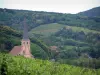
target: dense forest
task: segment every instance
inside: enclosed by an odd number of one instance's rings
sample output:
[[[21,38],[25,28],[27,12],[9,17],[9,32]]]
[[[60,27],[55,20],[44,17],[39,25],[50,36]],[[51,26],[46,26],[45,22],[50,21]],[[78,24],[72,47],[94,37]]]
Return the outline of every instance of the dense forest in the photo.
[[[9,68],[10,65],[4,65],[3,62],[5,62],[6,63],[4,60],[7,60],[7,63],[8,64],[12,61],[12,68],[16,69],[17,67],[14,67],[14,64],[17,63],[19,62],[19,63],[18,66],[20,66],[18,69],[23,68],[22,72],[20,72],[21,75],[24,71],[25,70],[24,67],[21,67],[21,65],[23,63],[26,64],[30,62],[27,61],[31,61],[30,64],[30,65],[34,65],[31,63],[38,63],[36,67],[36,69],[34,69],[34,74],[35,75],[60,75],[63,73],[64,75],[68,74],[69,75],[93,75],[99,75],[100,63],[100,12],[100,7],[98,7],[87,11],[81,12],[77,14],[69,14],[50,12],[38,11],[20,10],[12,9],[0,8],[0,52],[4,53],[8,53],[14,46],[22,44],[21,43],[23,26],[23,21],[25,17],[26,19],[26,23],[28,26],[29,31],[29,35],[31,42],[31,52],[36,59],[37,60],[26,59],[22,57],[13,57],[9,55],[5,54],[0,54],[0,60],[2,60],[2,62],[0,62],[0,69],[4,68],[6,66],[8,67],[9,69],[7,73],[9,73],[11,75],[11,68]],[[71,70],[72,72],[72,74],[70,74],[70,72],[65,71],[64,73],[65,69],[69,69],[68,67],[72,68],[71,67],[71,66],[75,68]],[[53,50],[49,47],[53,46],[57,47],[57,51]],[[51,67],[47,69],[45,73],[43,72],[42,71],[42,70],[51,65]],[[31,71],[34,68],[30,68],[26,69],[29,70],[31,75],[33,74]],[[57,70],[57,71],[53,72],[53,71],[49,71],[49,69],[53,68]],[[62,71],[62,73],[56,73],[58,72],[58,69]],[[21,62],[18,61],[23,58],[23,62]],[[39,67],[39,70],[40,71],[36,71],[37,67]],[[11,60],[5,57],[7,56],[12,59]],[[81,74],[80,74],[80,70],[83,70]],[[40,68],[40,65],[41,66],[43,67]],[[53,59],[53,62],[49,62],[52,61]],[[77,70],[74,69],[77,68]],[[88,70],[87,72],[85,71]],[[17,75],[17,70],[16,73]],[[54,65],[55,63],[55,67]],[[65,65],[66,63],[66,67]],[[1,73],[1,69],[0,71]]]
[[[100,16],[100,7],[95,7],[97,8],[91,8],[93,9],[82,12],[78,13],[78,14],[90,17],[96,17]]]
[[[19,10],[5,9],[0,8],[0,25],[7,25],[12,27],[16,29],[22,29],[22,22],[25,16],[26,18],[28,26],[29,24],[29,29],[32,29],[33,28],[44,24],[55,23],[63,24],[73,26],[79,26],[87,28],[96,30],[100,30],[100,24],[99,26],[100,22],[100,17],[98,16],[99,14],[96,16],[98,17],[91,17],[85,16],[78,14],[66,14],[58,13],[50,12],[46,12],[40,11],[42,12],[36,11]],[[100,9],[99,7],[97,11],[100,11]],[[95,9],[94,11],[96,12]]]

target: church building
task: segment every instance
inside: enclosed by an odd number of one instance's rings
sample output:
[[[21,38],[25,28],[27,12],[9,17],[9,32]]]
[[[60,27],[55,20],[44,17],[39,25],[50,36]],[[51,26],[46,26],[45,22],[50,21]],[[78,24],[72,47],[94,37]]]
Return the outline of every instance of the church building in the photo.
[[[14,46],[14,47],[10,52],[9,54],[16,56],[21,55],[25,57],[33,58],[31,57],[33,57],[31,53],[30,47],[31,43],[30,45],[30,40],[28,36],[28,30],[27,26],[25,22],[25,19],[23,23],[24,24],[23,35],[23,39],[21,41],[21,46]]]

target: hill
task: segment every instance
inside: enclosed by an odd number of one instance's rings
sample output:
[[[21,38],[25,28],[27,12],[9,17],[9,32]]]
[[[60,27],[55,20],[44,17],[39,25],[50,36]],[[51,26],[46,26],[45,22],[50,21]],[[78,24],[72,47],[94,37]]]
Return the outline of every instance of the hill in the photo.
[[[21,33],[7,26],[1,26],[0,24],[0,51],[3,50],[1,51],[8,50],[8,51],[11,50],[14,46],[15,45],[19,45],[20,43],[20,41],[19,41],[22,35],[21,34]]]
[[[86,67],[95,69],[100,68],[100,28],[100,17],[90,17],[78,14],[67,14],[50,12],[36,11],[21,10],[9,9],[2,9],[1,7],[0,12],[0,50],[7,50],[7,51],[11,50],[13,46],[18,45],[20,45],[20,41],[22,36],[21,30],[22,32],[23,26],[23,19],[26,18],[26,24],[28,25],[31,43],[31,51],[35,58],[48,59],[48,56],[49,54],[50,53],[52,59],[57,62],[62,63],[68,64],[76,66]],[[58,52],[56,52],[53,49],[51,54],[51,50],[49,53],[50,48],[51,47],[56,47]],[[45,61],[44,64],[46,63]]]
[[[89,61],[90,62],[94,61],[95,62],[95,67],[92,66],[92,65],[88,67],[96,68],[99,68],[100,67],[98,63],[99,61],[100,54],[99,49],[99,45],[100,45],[98,41],[99,41],[98,31],[91,30],[87,29],[84,29],[80,27],[79,28],[77,27],[62,25],[56,23],[52,23],[54,24],[42,25],[40,26],[39,30],[46,29],[46,30],[48,29],[50,30],[54,25],[54,31],[52,32],[53,34],[48,37],[43,36],[43,38],[39,37],[37,40],[36,37],[32,38],[31,39],[31,50],[32,54],[36,57],[34,58],[48,59],[49,47],[50,46],[54,45],[58,47],[59,49],[58,48],[59,53],[58,54],[54,52],[49,52],[51,53],[50,57],[54,59],[56,59],[54,60],[60,63],[66,63],[72,65],[82,66],[82,64],[84,64],[88,61],[88,56],[87,57],[87,58],[85,57],[83,57],[82,54],[84,55],[84,53],[88,55],[92,57],[91,59],[92,61]],[[7,26],[0,26],[0,36],[1,34],[0,41],[0,49],[1,51],[5,51],[5,49],[8,53],[13,47],[13,46],[18,45],[20,45],[20,41],[22,36],[22,33],[18,32],[15,30]],[[83,60],[83,58],[84,58],[84,62],[79,60],[79,58]],[[46,36],[48,34],[50,34],[48,33],[52,31],[52,30],[48,32],[47,32]],[[83,36],[87,36],[86,40],[84,39],[85,37]],[[97,58],[95,61],[93,60],[95,59],[92,58]],[[38,28],[35,29],[38,31]],[[87,34],[83,34],[85,33],[83,32],[87,33]],[[94,46],[90,45],[93,44]],[[88,32],[89,34],[88,36]],[[78,59],[76,59],[77,57]],[[45,27],[46,26],[48,27]],[[44,34],[45,36],[45,33]],[[73,38],[74,37],[76,38]],[[40,39],[42,40],[39,40]],[[74,60],[71,60],[72,59]],[[80,64],[77,64],[78,63]]]
[[[66,25],[64,25],[56,23],[50,23],[52,24],[41,25],[35,28],[34,28],[29,32],[30,36],[38,35],[43,36],[51,36],[49,35],[53,34],[58,31]],[[33,34],[35,35],[32,35]]]
[[[15,75],[13,74],[18,75],[99,75],[100,73],[100,69],[93,69],[78,67],[65,64],[61,64],[54,62],[46,60],[34,59],[30,59],[22,57],[23,56],[14,57],[7,54],[1,54],[0,52],[0,74],[2,75],[6,75],[4,74],[9,75]]]
[[[91,17],[84,16],[77,14],[67,14],[59,13],[49,12],[37,11],[21,10],[8,9],[4,9],[0,8],[0,25],[6,25],[11,27],[17,30],[20,30],[21,31],[23,27],[22,24],[23,26],[22,22],[25,17],[26,19],[27,24],[29,28],[29,30],[30,30],[38,26],[43,25],[47,25],[51,23],[56,23],[72,26],[77,26],[86,28],[100,31],[100,24],[99,26],[100,22],[100,17],[91,18]],[[99,9],[98,10],[99,12]]]
[[[93,8],[89,10],[82,12],[78,13],[78,14],[90,17],[100,17],[100,7],[96,7],[94,8]]]
[[[45,25],[41,25],[31,30],[33,31],[30,31],[30,34],[32,34],[31,36],[35,37],[40,39],[46,43],[46,45],[51,46],[57,46],[58,48],[59,53],[53,57],[55,60],[61,63],[64,63],[73,65],[82,66],[82,64],[77,64],[77,62],[85,64],[87,61],[88,63],[87,59],[88,61],[90,57],[92,61],[93,60],[94,60],[95,57],[99,62],[100,52],[99,53],[100,46],[99,48],[100,44],[99,42],[100,40],[100,33],[99,31],[91,30],[87,28],[73,26],[63,25],[55,23],[50,23],[52,24]],[[76,59],[82,59],[85,58],[85,62],[83,62]],[[99,66],[95,66],[96,69],[98,67],[99,69]],[[49,33],[52,32],[52,34]],[[91,66],[92,68],[94,67],[92,66]],[[41,32],[44,31],[46,32]],[[95,65],[97,65],[96,63]]]
[[[50,23],[52,24],[41,25],[37,27],[34,28],[29,32],[30,36],[35,36],[40,37],[45,36],[43,37],[49,36],[53,34],[54,34],[60,30],[65,27],[67,30],[69,28],[73,30],[71,31],[78,32],[83,31],[85,34],[86,32],[86,34],[91,32],[92,33],[100,33],[99,31],[91,30],[87,28],[80,27],[74,26],[65,25],[56,23]]]
[[[17,31],[11,28],[12,27],[4,26],[0,25],[0,52],[5,52],[9,53],[10,50],[15,46],[17,46],[21,44],[22,32]],[[37,58],[47,59],[48,55],[48,47],[49,46],[45,45],[45,43],[41,42],[39,39],[31,38],[31,51],[33,55]]]

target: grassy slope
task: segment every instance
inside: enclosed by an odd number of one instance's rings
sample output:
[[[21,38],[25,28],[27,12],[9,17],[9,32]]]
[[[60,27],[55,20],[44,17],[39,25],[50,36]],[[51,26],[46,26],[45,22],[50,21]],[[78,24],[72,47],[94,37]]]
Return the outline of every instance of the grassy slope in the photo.
[[[47,36],[58,31],[60,29],[66,26],[64,25],[59,24],[55,23],[51,23],[53,24],[41,25],[35,28],[30,31],[30,34],[34,33],[37,34],[41,34]]]
[[[63,28],[64,27],[70,27],[74,32],[78,32],[82,31],[86,33],[92,32],[95,33],[100,33],[100,32],[93,30],[88,29],[86,28],[73,26],[68,26],[56,23],[50,23],[52,24],[42,25],[41,25],[33,29],[29,32],[31,36],[33,33],[37,34],[41,34],[45,36],[47,36],[56,32],[60,30],[59,29]]]
[[[76,46],[72,46],[68,45],[63,47],[65,48],[63,49],[69,50],[75,48],[76,48]]]
[[[77,47],[78,46],[74,46],[66,45],[65,47],[64,45],[65,52],[67,50],[71,50],[76,49]],[[86,49],[90,47],[86,46],[83,46],[85,47],[78,47],[78,48],[83,49]]]
[[[91,30],[87,28],[80,27],[72,26],[66,26],[66,28],[70,27],[74,32],[78,32],[82,31],[86,33],[92,32],[93,33],[100,33],[99,31]]]
[[[79,32],[82,31],[85,32],[86,35],[87,33],[92,32],[92,33],[100,33],[99,31],[95,31],[95,30],[90,30],[91,29],[83,28],[83,27],[76,27],[76,26],[66,26],[66,25],[58,24],[58,23],[51,23],[51,24],[47,24],[47,25],[41,25],[39,27],[37,27],[31,30],[31,31],[29,32],[32,35],[32,33],[35,33],[35,34],[41,34],[45,36],[48,36],[55,33],[55,32],[59,31],[61,28],[66,27],[66,28],[71,28],[74,32]],[[70,49],[76,48],[76,46],[70,46],[70,45],[68,45],[63,48],[70,50]],[[79,41],[76,41],[76,42],[83,43]],[[85,48],[85,47],[82,47],[82,48]],[[75,40],[74,40],[75,41]]]
[[[0,62],[0,68],[2,67],[2,69],[4,68],[5,70],[3,71],[7,73],[7,75],[99,75],[100,71],[100,69],[94,70],[96,69],[91,69],[79,67],[69,65],[65,64],[60,64],[55,62],[51,62],[47,60],[34,59],[30,59],[19,56],[15,57],[5,54],[1,54],[0,52],[0,59],[1,57]],[[7,65],[5,66],[2,65]],[[7,68],[9,69],[6,69]]]

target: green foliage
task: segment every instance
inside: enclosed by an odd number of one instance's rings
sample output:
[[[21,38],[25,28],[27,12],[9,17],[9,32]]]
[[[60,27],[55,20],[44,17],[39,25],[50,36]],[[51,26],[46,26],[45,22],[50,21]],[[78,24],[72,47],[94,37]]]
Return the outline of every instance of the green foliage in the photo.
[[[32,34],[36,33],[34,34],[40,34],[46,37],[47,36],[49,36],[53,34],[58,31],[60,31],[58,30],[62,28],[66,25],[63,25],[55,23],[51,23],[51,24],[42,25],[35,28],[30,31],[30,34],[33,36]]]
[[[39,46],[47,53],[48,57],[51,57],[51,52],[47,45],[44,44],[44,43],[37,39],[33,38],[31,38],[31,41]]]
[[[78,13],[78,14],[86,16],[93,17],[98,16],[96,17],[100,16],[100,7],[95,7],[97,8],[93,8],[89,10],[82,12]]]
[[[64,63],[69,63],[67,64],[82,66],[82,64],[87,64],[89,56],[91,59],[92,57],[95,67],[93,67],[89,66],[92,68],[100,68],[99,64],[100,52],[100,42],[99,44],[100,38],[100,17],[91,17],[85,16],[78,14],[66,14],[49,12],[45,12],[39,11],[41,12],[35,11],[20,10],[4,9],[0,8],[0,50],[4,51],[5,50],[10,50],[16,45],[20,45],[20,40],[22,36],[20,32],[16,30],[20,30],[23,29],[22,22],[25,17],[26,17],[26,21],[30,31],[29,33],[30,33],[32,43],[31,44],[31,51],[33,55],[37,58],[47,59],[48,57],[53,58],[55,53],[53,54],[50,50],[48,46],[56,46],[60,49],[58,49],[59,52],[55,59],[56,61]],[[50,75],[52,74],[47,71],[46,73],[43,73],[43,75]],[[84,74],[85,75],[85,73],[86,69],[82,71],[83,73],[80,75]],[[81,60],[76,60],[76,58],[81,58]],[[42,74],[42,73],[35,71],[39,74],[37,75]],[[100,73],[98,69],[97,74],[99,74]],[[84,59],[83,56],[88,57]],[[59,75],[63,74],[61,73],[57,74]],[[75,73],[78,75],[77,72],[73,72]],[[65,73],[64,75],[68,74],[64,72]],[[3,26],[3,25],[7,25],[7,26]],[[52,72],[53,74],[56,72]],[[19,70],[18,71],[14,73],[17,73]],[[27,70],[23,70],[26,71],[27,73]],[[84,62],[82,61],[83,59],[84,61]],[[95,75],[94,72],[93,75]],[[42,40],[37,40],[40,39]],[[91,73],[93,72],[92,70]],[[72,73],[67,73],[70,74]],[[9,26],[11,27],[7,27]],[[3,66],[5,66],[4,64]],[[86,74],[87,75],[87,71]],[[27,74],[29,74],[28,72]],[[80,64],[77,64],[78,63]],[[5,70],[6,72],[6,69]],[[57,70],[58,72],[58,69]]]
[[[71,28],[73,30],[71,31],[77,32],[81,32],[82,31],[86,34],[91,32],[94,33],[100,33],[99,31],[93,30],[87,28],[74,26],[66,26],[66,28]]]
[[[50,23],[52,24],[41,25],[35,28],[34,28],[29,32],[30,36],[37,36],[39,38],[46,37],[56,33],[57,32],[61,29],[65,27],[67,29],[68,28],[72,29],[73,32],[82,32],[82,31],[86,34],[91,32],[94,33],[100,33],[99,31],[91,30],[86,28],[73,26],[67,26],[62,24],[54,23]]]
[[[45,24],[46,25],[52,23],[56,23],[72,26],[77,26],[91,29],[95,30],[99,30],[100,32],[100,24],[99,26],[100,22],[100,17],[96,16],[98,17],[91,17],[83,16],[79,14],[65,14],[61,13],[47,12],[39,11],[41,12],[37,11],[34,11],[20,10],[4,9],[0,8],[0,24],[3,25],[7,25],[13,27],[13,28],[21,30],[23,28],[22,23],[23,20],[26,16],[26,20],[29,27],[29,30],[41,25]]]
[[[19,32],[7,26],[0,26],[0,35],[1,33],[0,42],[0,52],[9,52],[14,46],[22,44],[21,43],[21,36],[22,38],[21,32]],[[31,43],[32,41],[31,47],[32,53],[35,57],[36,55],[36,59],[37,58],[47,59],[48,57],[48,53],[50,58],[49,49],[47,45],[44,45],[46,44],[37,39],[33,38],[31,38]],[[33,44],[34,43],[36,44]]]
[[[0,26],[0,50],[4,50],[2,51],[7,50],[11,50],[12,49],[14,45],[20,45],[20,41],[21,33],[16,31],[13,29],[7,26]]]
[[[92,58],[94,59],[95,57],[97,62],[99,61],[98,57],[99,59],[100,57],[100,43],[97,41],[100,41],[100,33],[97,31],[87,29],[79,27],[67,26],[63,28],[58,31],[54,34],[49,37],[47,37],[43,39],[45,43],[49,46],[56,46],[60,49],[58,49],[59,52],[55,59],[57,61],[61,63],[65,63],[69,64],[74,65],[82,66],[82,64],[87,64],[85,63],[89,60],[83,60],[86,62],[82,62],[80,61],[75,59],[82,57],[81,56],[86,54],[88,58],[86,59],[91,58],[92,60]],[[99,68],[99,66],[98,64],[98,63],[93,64],[98,66],[95,67],[96,68]],[[89,67],[93,68],[94,68],[94,67],[91,66]],[[77,62],[79,63],[81,64],[77,64]],[[74,61],[75,60],[77,61]]]
[[[56,62],[52,62],[47,60],[34,59],[30,58],[25,58],[21,56],[16,56],[14,57],[7,54],[1,54],[0,52],[0,74],[2,73],[2,69],[1,71],[2,66],[3,62],[7,62],[6,63],[7,68],[4,66],[3,67],[7,69],[7,70],[5,70],[6,75],[99,75],[100,71],[99,69],[95,70],[97,69],[93,69],[78,67],[65,64],[60,64]],[[2,59],[7,59],[5,60]],[[3,73],[2,75],[4,75]]]
[[[31,43],[31,50],[32,56],[33,54],[35,58],[48,59],[48,56],[46,52],[39,46],[38,45],[38,44]]]
[[[8,70],[7,65],[7,60],[6,55],[3,55],[3,57],[1,61],[2,61],[1,67],[0,70],[1,75],[7,75]]]

